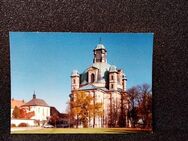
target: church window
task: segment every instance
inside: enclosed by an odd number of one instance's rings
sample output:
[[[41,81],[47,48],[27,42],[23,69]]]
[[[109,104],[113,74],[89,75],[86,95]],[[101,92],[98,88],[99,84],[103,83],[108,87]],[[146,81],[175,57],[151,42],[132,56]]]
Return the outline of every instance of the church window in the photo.
[[[111,88],[113,89],[113,84],[111,84]]]
[[[114,80],[113,74],[111,77],[111,80]]]
[[[73,84],[75,84],[76,83],[74,78],[73,80]]]
[[[92,72],[91,77],[91,82],[92,84],[95,80],[95,76]]]

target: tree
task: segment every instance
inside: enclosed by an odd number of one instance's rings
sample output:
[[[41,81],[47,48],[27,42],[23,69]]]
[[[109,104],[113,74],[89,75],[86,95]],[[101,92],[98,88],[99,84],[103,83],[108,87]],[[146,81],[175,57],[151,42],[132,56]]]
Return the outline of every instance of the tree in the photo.
[[[25,114],[27,114],[25,109],[23,107],[22,109],[18,109],[20,110],[20,114],[19,118],[26,118],[27,115]]]
[[[144,124],[143,123],[143,128],[151,128],[152,120],[152,95],[150,86],[148,84],[144,84],[140,86],[139,87],[141,98],[140,102],[138,106],[138,113]]]
[[[72,128],[75,123],[73,122],[75,122],[74,118],[73,111],[72,112],[70,105],[71,107],[70,102],[69,100],[67,103],[66,112],[68,115],[68,119],[69,129],[71,126]]]
[[[102,104],[100,103],[96,103],[94,97],[88,93],[84,91],[75,91],[74,94],[73,98],[70,103],[71,114],[76,118],[76,127],[78,127],[78,122],[81,121],[83,125],[84,128],[87,128],[91,117],[95,118],[96,117],[94,116],[101,115],[102,111]]]
[[[127,94],[128,93],[131,106],[131,107],[128,112],[128,116],[131,122],[132,127],[134,128],[136,123],[137,123],[138,118],[137,114],[138,116],[137,110],[137,106],[139,102],[139,92],[138,87],[135,87],[135,86],[127,90]]]
[[[35,112],[34,111],[26,113],[26,117],[27,119],[31,119],[31,117],[35,116]]]
[[[125,92],[122,92],[121,95],[121,104],[120,109],[121,109],[119,118],[119,122],[118,125],[119,123],[119,127],[126,127],[126,118],[127,104],[127,97]]]
[[[56,127],[58,120],[59,122],[59,117],[57,113],[54,113],[50,118],[50,123]]]
[[[152,98],[151,87],[147,84],[143,84],[141,85],[135,86],[129,89],[128,90],[127,92],[130,98],[131,106],[130,111],[129,109],[129,114],[128,114],[131,120],[131,123],[134,128],[135,126],[135,125],[138,121],[140,118],[143,122],[143,128],[151,128],[152,118]]]
[[[13,111],[13,118],[27,119],[29,119],[35,115],[34,111],[30,112],[27,112],[25,108],[18,108],[16,105]]]
[[[121,108],[120,103],[119,103],[114,99],[112,99],[110,103],[110,108],[109,117],[108,126],[111,127],[119,127],[119,121],[121,113]]]
[[[16,105],[13,111],[12,116],[14,118],[20,118],[20,110]]]

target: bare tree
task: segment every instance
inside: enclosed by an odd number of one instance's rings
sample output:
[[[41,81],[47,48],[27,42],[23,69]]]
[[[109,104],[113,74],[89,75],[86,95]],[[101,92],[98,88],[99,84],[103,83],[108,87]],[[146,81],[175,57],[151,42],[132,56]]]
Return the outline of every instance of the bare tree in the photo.
[[[121,100],[120,107],[121,111],[120,109],[119,123],[119,127],[128,127],[128,119],[129,121],[127,114],[128,116],[128,112],[130,105],[129,97],[126,92],[122,92],[121,95]]]
[[[139,85],[140,97],[140,102],[138,106],[138,113],[140,118],[142,119],[143,123],[143,128],[151,128],[152,120],[152,93],[151,88],[148,84],[144,84],[140,86]]]
[[[129,116],[131,120],[132,127],[136,127],[135,126],[140,118],[143,122],[143,128],[151,128],[152,120],[152,94],[150,85],[146,84],[141,84],[143,85],[140,85],[130,88],[127,92],[130,98],[131,106],[130,110],[129,111]]]
[[[137,112],[137,106],[139,102],[139,92],[138,87],[133,87],[129,89],[128,89],[127,93],[128,93],[131,106],[131,108],[129,110],[128,115],[131,122],[132,127],[134,128],[136,123],[138,119]]]

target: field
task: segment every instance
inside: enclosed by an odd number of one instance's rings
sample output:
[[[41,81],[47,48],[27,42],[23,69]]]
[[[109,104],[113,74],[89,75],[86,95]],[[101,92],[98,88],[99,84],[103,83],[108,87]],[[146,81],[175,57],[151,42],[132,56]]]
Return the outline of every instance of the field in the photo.
[[[13,130],[12,129],[11,134],[120,134],[137,133],[150,133],[153,131],[146,129],[142,129],[126,128],[49,128],[31,129],[26,129],[26,128],[22,130]]]

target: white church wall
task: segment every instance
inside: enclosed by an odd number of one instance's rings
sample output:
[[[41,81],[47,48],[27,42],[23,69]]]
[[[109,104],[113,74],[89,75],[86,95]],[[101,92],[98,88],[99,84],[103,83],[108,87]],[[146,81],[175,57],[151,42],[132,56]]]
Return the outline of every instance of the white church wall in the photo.
[[[15,124],[17,126],[21,123],[25,123],[29,125],[30,126],[38,126],[35,124],[35,120],[31,119],[11,119],[11,124]]]
[[[30,119],[41,120],[39,121],[46,120],[48,119],[46,118],[50,116],[50,107],[36,106],[31,106],[30,109],[30,111],[34,111],[35,113],[35,115]]]

